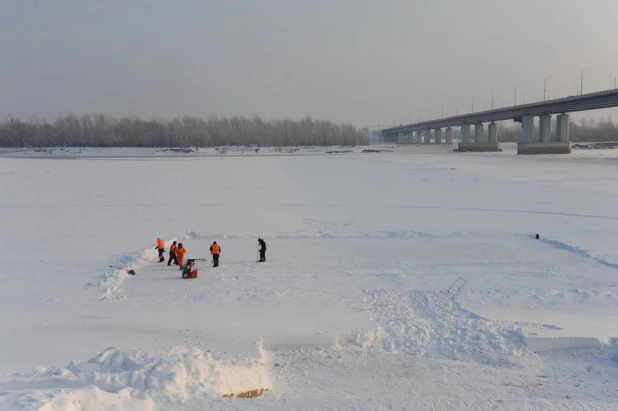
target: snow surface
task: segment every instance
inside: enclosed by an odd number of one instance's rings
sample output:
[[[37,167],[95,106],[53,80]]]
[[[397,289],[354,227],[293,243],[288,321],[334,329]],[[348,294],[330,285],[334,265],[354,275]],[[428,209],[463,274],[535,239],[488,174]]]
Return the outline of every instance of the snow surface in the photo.
[[[5,149],[0,160],[0,209],[3,225],[0,253],[0,409],[52,410],[311,409],[571,409],[618,410],[618,252],[615,247],[618,224],[618,189],[615,150],[583,150],[571,156],[516,156],[508,143],[503,153],[454,153],[451,147],[370,146],[390,152],[362,153],[367,147],[354,147],[351,153],[327,153],[341,148],[303,148],[286,153],[266,150],[247,156],[244,148],[196,153],[149,152],[145,149],[68,149],[50,153]],[[178,268],[156,263],[155,237],[183,242],[190,258],[198,258],[199,278],[183,281]],[[208,247],[215,239],[222,246],[221,267],[214,269],[209,264]],[[258,236],[268,242],[267,263],[256,264]],[[267,390],[259,399],[221,397],[257,389]],[[459,292],[444,293],[460,276],[468,281]]]

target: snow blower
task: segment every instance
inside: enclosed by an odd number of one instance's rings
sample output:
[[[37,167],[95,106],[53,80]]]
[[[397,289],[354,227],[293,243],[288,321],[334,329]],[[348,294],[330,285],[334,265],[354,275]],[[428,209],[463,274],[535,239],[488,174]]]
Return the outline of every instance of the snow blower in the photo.
[[[198,276],[198,271],[197,269],[193,269],[196,259],[188,259],[186,264],[183,266],[182,273],[182,278],[184,279],[193,278],[197,278]]]
[[[132,275],[136,275],[136,272],[132,269],[129,270],[122,268],[110,265],[109,267],[111,268],[115,268],[116,269],[125,271],[129,274]]]

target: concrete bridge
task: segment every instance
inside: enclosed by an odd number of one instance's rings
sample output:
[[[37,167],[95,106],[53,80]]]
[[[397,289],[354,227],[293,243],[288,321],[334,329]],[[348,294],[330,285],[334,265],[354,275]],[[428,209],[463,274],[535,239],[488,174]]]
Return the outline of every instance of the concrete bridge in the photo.
[[[521,136],[518,146],[518,154],[566,154],[571,152],[571,145],[569,137],[569,113],[574,112],[612,107],[618,107],[618,89],[534,103],[501,108],[405,125],[381,130],[383,140],[403,143],[407,140],[410,143],[428,144],[432,142],[436,144],[446,143],[452,144],[452,127],[461,127],[461,136],[457,151],[499,151],[499,146],[496,121],[511,120],[521,123]],[[556,135],[552,138],[551,133],[552,115],[558,114]],[[535,116],[539,117],[538,135],[533,135],[533,124]],[[484,124],[489,122],[487,139],[485,139]],[[474,128],[473,139],[470,132],[472,124]]]

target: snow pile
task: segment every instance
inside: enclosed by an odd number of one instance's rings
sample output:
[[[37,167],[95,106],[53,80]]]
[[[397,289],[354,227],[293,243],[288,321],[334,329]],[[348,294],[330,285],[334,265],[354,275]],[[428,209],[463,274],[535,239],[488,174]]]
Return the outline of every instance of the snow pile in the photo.
[[[139,273],[139,269],[153,262],[158,260],[158,251],[153,247],[138,252],[130,253],[124,255],[116,260],[114,267],[113,271],[104,275],[103,279],[94,284],[101,292],[99,299],[104,300],[112,299],[118,294],[121,289],[122,283],[129,277],[128,270],[133,269]],[[171,243],[171,240],[165,243]]]
[[[506,323],[488,320],[462,309],[449,298],[439,293],[427,292],[366,291],[364,304],[372,319],[380,325],[375,330],[352,333],[347,339],[347,343],[365,348],[397,353],[436,358],[458,359],[466,356],[480,354],[520,355],[526,346],[523,333],[518,327]]]
[[[151,351],[137,350],[127,351],[111,347],[86,362],[74,361],[64,368],[39,367],[29,374],[18,375],[18,379],[0,385],[3,390],[35,390],[17,397],[15,404],[38,404],[37,409],[87,409],[74,406],[85,398],[102,409],[108,409],[112,406],[127,409],[152,409],[153,403],[183,404],[203,398],[216,398],[256,390],[271,390],[272,386],[263,362],[246,357],[233,357],[226,354],[216,354],[203,349],[178,347],[167,350]],[[51,388],[53,392],[40,392]]]

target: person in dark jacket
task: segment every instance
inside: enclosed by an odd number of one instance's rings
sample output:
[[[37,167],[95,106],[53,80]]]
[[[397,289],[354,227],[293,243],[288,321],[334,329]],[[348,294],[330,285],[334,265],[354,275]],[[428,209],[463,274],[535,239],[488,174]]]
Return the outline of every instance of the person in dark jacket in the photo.
[[[176,241],[173,241],[173,243],[170,247],[169,252],[169,257],[167,265],[170,266],[172,261],[174,261],[174,265],[179,265],[178,261],[176,257],[176,253],[177,243]]]
[[[264,240],[260,238],[258,239],[259,249],[259,256],[260,254],[259,262],[265,262],[266,260],[265,256],[266,250],[266,245]]]
[[[217,243],[215,240],[210,248],[210,252],[212,256],[213,260],[213,267],[218,267],[219,265],[219,257],[221,252],[221,248]]]

